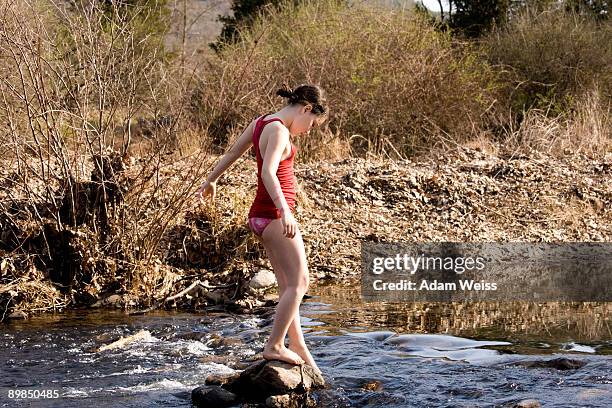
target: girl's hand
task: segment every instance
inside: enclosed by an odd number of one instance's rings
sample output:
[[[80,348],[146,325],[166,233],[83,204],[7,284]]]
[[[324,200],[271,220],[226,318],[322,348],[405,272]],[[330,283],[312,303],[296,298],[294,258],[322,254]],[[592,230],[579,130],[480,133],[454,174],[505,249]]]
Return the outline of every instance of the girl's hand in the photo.
[[[210,195],[213,202],[216,196],[216,181],[209,182],[208,180],[204,182],[196,193],[196,196],[199,198],[200,202],[204,203],[204,198]]]
[[[283,229],[283,233],[286,237],[290,238],[294,237],[297,231],[297,222],[289,209],[281,209],[281,222]]]

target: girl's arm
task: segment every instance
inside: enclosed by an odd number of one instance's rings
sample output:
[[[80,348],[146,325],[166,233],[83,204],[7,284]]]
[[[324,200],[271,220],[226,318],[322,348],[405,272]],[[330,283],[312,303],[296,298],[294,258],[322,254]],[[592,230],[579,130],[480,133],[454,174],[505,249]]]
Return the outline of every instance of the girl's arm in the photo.
[[[240,157],[251,147],[254,127],[256,120],[253,120],[233,145],[230,150],[226,152],[219,162],[214,168],[207,178],[206,181],[210,183],[215,183],[220,176]]]
[[[264,131],[270,130],[267,144],[263,159],[261,174],[262,181],[275,205],[281,212],[289,212],[289,207],[281,188],[280,183],[276,174],[279,166],[280,160],[287,144],[290,143],[288,130],[285,126],[279,125],[278,126],[270,124]]]

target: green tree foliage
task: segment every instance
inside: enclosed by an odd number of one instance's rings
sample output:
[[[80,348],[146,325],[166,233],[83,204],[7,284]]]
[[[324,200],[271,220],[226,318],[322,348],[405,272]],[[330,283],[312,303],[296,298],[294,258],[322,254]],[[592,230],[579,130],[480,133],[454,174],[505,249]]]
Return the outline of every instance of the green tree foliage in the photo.
[[[232,12],[232,16],[218,16],[218,21],[223,23],[222,31],[215,42],[208,45],[218,53],[223,48],[223,44],[228,43],[234,43],[240,40],[240,28],[250,27],[258,14],[264,7],[274,7],[278,10],[284,3],[292,3],[297,6],[302,0],[233,0],[231,8]]]
[[[449,25],[454,31],[459,31],[468,37],[477,37],[490,29],[494,24],[501,25],[506,21],[511,0],[452,0],[451,3],[453,12],[451,14]]]
[[[541,10],[553,8],[562,8],[569,12],[573,12],[577,14],[594,16],[600,20],[607,19],[609,14],[609,0],[477,0],[448,0],[443,7],[443,2],[439,2],[442,9],[440,21],[432,21],[438,28],[445,31],[449,29],[456,35],[463,35],[470,38],[479,37],[490,30],[494,25],[503,26],[515,15],[525,8],[529,8],[533,10]],[[417,2],[417,13],[427,13],[426,8]],[[451,12],[447,11],[450,5]]]

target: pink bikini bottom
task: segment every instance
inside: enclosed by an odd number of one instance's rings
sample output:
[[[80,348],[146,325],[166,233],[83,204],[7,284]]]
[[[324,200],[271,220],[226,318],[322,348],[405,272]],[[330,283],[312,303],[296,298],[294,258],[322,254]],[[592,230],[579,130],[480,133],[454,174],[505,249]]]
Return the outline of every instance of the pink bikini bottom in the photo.
[[[263,233],[263,232],[269,223],[273,221],[275,219],[260,217],[252,217],[248,219],[248,223],[249,227],[257,236],[261,237]]]

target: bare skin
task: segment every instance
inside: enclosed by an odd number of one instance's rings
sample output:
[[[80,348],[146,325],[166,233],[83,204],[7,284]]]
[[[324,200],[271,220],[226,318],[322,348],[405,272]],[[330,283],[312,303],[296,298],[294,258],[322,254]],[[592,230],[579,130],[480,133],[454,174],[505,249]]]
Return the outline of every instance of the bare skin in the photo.
[[[304,362],[312,367],[320,373],[320,370],[313,358],[305,342],[301,326],[298,306],[296,312],[288,327],[287,334],[289,338],[289,343],[288,350],[298,355]],[[278,259],[287,257],[284,253],[275,248],[272,243],[261,238],[256,237],[264,246],[273,268],[278,284],[279,299],[283,297],[289,281],[286,270],[283,265],[288,263],[286,259]],[[289,245],[293,244],[294,251],[299,252],[304,252],[302,238],[298,228],[294,239],[284,237]],[[271,222],[264,231],[264,236],[276,233],[278,237],[283,229],[279,218]],[[303,259],[296,259],[296,264],[305,263],[305,253],[303,253]],[[308,280],[308,273],[306,268],[306,274],[305,279]],[[265,351],[264,352],[264,358],[267,358]],[[274,346],[268,342],[272,348]]]
[[[263,358],[267,360],[278,360],[287,362],[292,364],[299,365],[304,364],[304,360],[297,354],[293,351],[287,348],[283,345],[272,345],[266,347],[263,352]]]
[[[319,125],[324,119],[311,113],[312,105],[302,105],[287,105],[287,106],[266,118],[280,118],[282,122],[271,122],[265,126],[260,136],[259,149],[263,158],[262,172],[261,176],[263,184],[280,212],[281,217],[272,221],[265,229],[261,237],[257,237],[263,244],[271,262],[279,285],[279,300],[270,337],[264,348],[263,357],[269,360],[275,359],[294,364],[301,364],[305,362],[320,372],[305,343],[300,323],[299,308],[302,299],[308,288],[309,282],[308,270],[304,246],[298,225],[286,201],[276,174],[280,161],[286,159],[291,153],[290,135],[308,134],[311,128]],[[202,203],[208,195],[214,200],[216,193],[216,180],[227,168],[251,146],[255,121],[253,121],[238,139],[236,143],[220,161],[196,193]],[[288,334],[290,342],[289,348],[285,347],[284,340]]]

